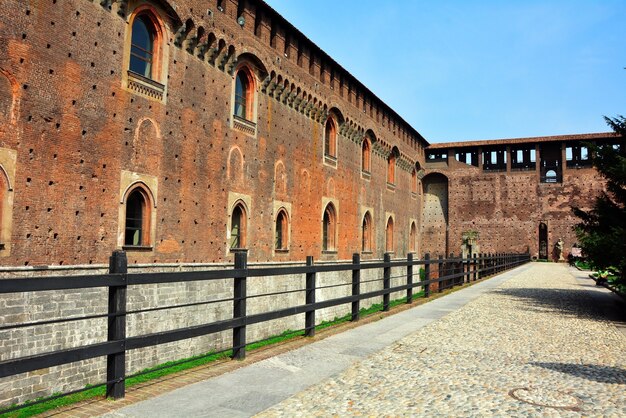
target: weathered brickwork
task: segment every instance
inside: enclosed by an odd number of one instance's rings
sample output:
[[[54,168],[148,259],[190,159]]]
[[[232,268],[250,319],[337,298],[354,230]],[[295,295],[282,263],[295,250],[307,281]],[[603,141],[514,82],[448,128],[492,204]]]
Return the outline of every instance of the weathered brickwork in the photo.
[[[435,144],[430,146],[428,152],[433,154],[432,162],[426,161],[423,231],[423,250],[439,254],[454,252],[458,254],[461,250],[464,232],[476,231],[479,235],[480,252],[521,252],[530,251],[531,255],[543,258],[553,259],[553,248],[560,237],[564,242],[564,256],[568,255],[577,240],[572,227],[578,222],[572,211],[572,207],[590,208],[596,196],[603,190],[604,184],[598,173],[591,167],[589,159],[577,160],[577,149],[583,148],[583,156],[586,152],[585,141],[601,143],[613,143],[617,140],[611,133],[536,138]],[[494,165],[488,169],[484,165],[485,152],[501,150],[507,153],[507,160],[500,167]],[[512,158],[517,158],[517,150],[533,150],[534,161],[527,161],[529,167],[516,168]],[[547,226],[547,257],[540,257],[539,230],[541,222]],[[431,179],[439,180],[439,187],[434,192],[425,188],[432,183]],[[545,177],[553,162],[555,178]],[[475,152],[475,165],[471,164],[470,157],[461,154]],[[447,220],[442,214],[445,210],[439,202],[447,201]],[[433,201],[435,209],[428,207]]]
[[[105,263],[111,251],[124,245],[125,205],[129,190],[124,178],[132,177],[137,183],[152,178],[148,188],[152,235],[142,248],[129,249],[130,263],[216,262],[233,260],[229,250],[230,215],[229,192],[249,196],[247,240],[250,260],[269,261],[303,260],[306,255],[329,259],[347,259],[361,248],[362,207],[372,208],[374,239],[373,257],[380,257],[385,250],[386,211],[395,213],[396,228],[393,249],[401,257],[409,250],[408,219],[419,219],[419,197],[410,193],[411,174],[428,143],[377,97],[264,3],[223,1],[220,12],[214,0],[130,1],[103,2],[84,0],[29,2],[6,0],[0,6],[0,146],[17,154],[15,178],[4,185],[13,200],[11,234],[0,254],[2,266],[62,265]],[[156,41],[153,66],[159,69],[152,82],[129,72],[131,20],[145,8],[160,20],[162,35]],[[255,105],[249,121],[234,117],[235,71],[243,65],[251,71],[255,88],[247,106]],[[324,198],[337,200],[336,252],[322,253],[322,221]],[[276,201],[291,204],[289,251],[274,252]],[[324,159],[325,122],[328,115],[335,117],[337,142],[334,161]],[[372,139],[371,174],[361,176],[361,145],[366,134]],[[387,187],[387,158],[397,154],[395,187]],[[246,19],[242,27],[236,20],[240,14]],[[161,97],[150,89],[162,91]]]

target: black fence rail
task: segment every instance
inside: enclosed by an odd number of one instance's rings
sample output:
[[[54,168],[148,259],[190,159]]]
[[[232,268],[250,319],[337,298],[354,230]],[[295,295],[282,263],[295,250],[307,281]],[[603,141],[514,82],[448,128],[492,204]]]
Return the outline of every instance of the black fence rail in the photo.
[[[59,276],[6,279],[0,280],[0,294],[23,292],[41,292],[55,290],[76,290],[100,287],[108,289],[108,313],[20,323],[0,326],[0,331],[98,318],[107,319],[107,341],[0,361],[0,378],[104,356],[107,360],[106,375],[106,396],[116,399],[124,397],[127,374],[125,368],[127,351],[164,344],[225,331],[232,330],[232,358],[245,359],[247,342],[246,326],[304,313],[304,334],[309,337],[315,335],[316,311],[345,304],[351,305],[351,321],[359,321],[362,300],[382,297],[383,311],[389,311],[391,294],[405,291],[407,303],[412,303],[417,288],[427,299],[433,291],[438,292],[504,271],[530,261],[530,254],[482,254],[469,258],[456,257],[452,254],[447,258],[431,259],[428,253],[422,259],[415,259],[412,253],[406,259],[392,260],[390,254],[386,254],[383,260],[362,263],[359,254],[354,254],[351,264],[314,264],[313,257],[307,257],[305,265],[255,268],[248,268],[246,251],[235,253],[234,268],[218,270],[128,274],[126,252],[116,251],[110,256],[109,274],[80,276]],[[127,311],[127,286],[219,280],[232,281],[232,298],[163,306]],[[232,303],[232,318],[182,328],[130,337],[126,335],[126,315],[215,303]],[[247,279],[255,277],[265,278],[289,275],[303,275],[306,287],[262,294],[248,295]],[[252,314],[247,314],[247,301],[258,297],[273,297],[273,310]],[[351,272],[352,281],[320,285],[316,279],[320,273]],[[282,308],[279,296],[300,292],[304,297],[304,304]],[[345,295],[325,300],[317,300],[318,291],[331,287],[344,287]],[[377,272],[374,280],[361,280],[361,274],[365,269]],[[362,292],[362,285],[378,281],[378,289]],[[80,389],[65,394],[80,392]]]

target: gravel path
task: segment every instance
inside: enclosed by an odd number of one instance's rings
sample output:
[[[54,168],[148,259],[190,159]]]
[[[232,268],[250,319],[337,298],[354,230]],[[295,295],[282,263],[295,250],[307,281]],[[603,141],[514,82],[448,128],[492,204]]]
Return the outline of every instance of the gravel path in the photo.
[[[626,335],[611,322],[606,320],[606,300],[616,302],[591,285],[584,275],[566,266],[547,263],[535,263],[497,288],[413,334],[351,366],[346,370],[287,399],[257,415],[261,417],[292,416],[540,416],[597,416],[626,417]]]

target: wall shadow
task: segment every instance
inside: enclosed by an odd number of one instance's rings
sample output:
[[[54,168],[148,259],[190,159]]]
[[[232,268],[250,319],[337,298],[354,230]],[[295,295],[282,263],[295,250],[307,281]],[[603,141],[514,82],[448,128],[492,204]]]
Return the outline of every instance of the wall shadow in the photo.
[[[531,311],[543,312],[548,311],[557,312],[563,315],[574,316],[580,318],[614,321],[626,325],[626,303],[617,296],[607,292],[591,292],[588,288],[579,289],[525,288],[516,288],[494,289],[492,293],[514,298],[523,301],[525,308]]]
[[[556,371],[578,377],[602,383],[615,384],[626,384],[626,370],[618,367],[605,366],[590,364],[580,364],[541,362],[532,362],[528,364]]]

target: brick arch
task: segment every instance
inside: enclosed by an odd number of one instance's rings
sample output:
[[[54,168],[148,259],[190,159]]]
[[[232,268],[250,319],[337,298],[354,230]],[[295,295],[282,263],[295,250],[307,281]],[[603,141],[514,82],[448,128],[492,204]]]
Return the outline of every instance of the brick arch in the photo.
[[[158,124],[154,119],[147,117],[142,117],[137,123],[134,134],[133,141],[133,148],[134,152],[132,157],[133,165],[139,165],[145,171],[158,166],[158,162],[161,151],[161,132]]]
[[[241,150],[237,145],[233,145],[230,149],[228,155],[226,173],[227,171],[227,179],[243,186],[244,180],[244,172],[245,162],[243,154]]]
[[[311,191],[311,176],[308,170],[306,169],[302,169],[300,175],[301,186],[300,187],[300,191],[309,194]]]
[[[329,178],[327,182],[326,192],[328,197],[335,197],[336,190],[335,185],[334,179],[333,178]]]
[[[280,159],[275,163],[274,172],[274,190],[276,194],[283,194],[287,193],[287,176],[284,164]]]
[[[12,124],[16,123],[18,111],[18,98],[19,86],[17,81],[13,75],[8,71],[0,67],[0,122],[5,120]]]

